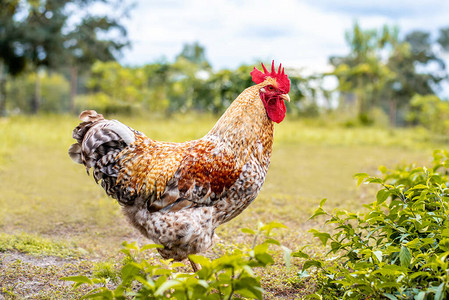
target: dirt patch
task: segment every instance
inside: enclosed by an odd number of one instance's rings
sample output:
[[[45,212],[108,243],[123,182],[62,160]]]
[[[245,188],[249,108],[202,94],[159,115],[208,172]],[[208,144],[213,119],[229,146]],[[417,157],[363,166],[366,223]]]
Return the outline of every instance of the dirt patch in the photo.
[[[54,256],[35,256],[15,251],[0,252],[0,299],[6,299],[17,298],[22,299],[26,298],[31,299],[62,299],[78,299],[82,294],[84,289],[72,290],[71,283],[66,281],[61,280],[62,277],[78,275],[89,275],[92,265],[92,261],[84,259],[66,259]]]
[[[66,259],[55,256],[36,256],[30,255],[16,251],[8,251],[0,254],[0,261],[2,269],[6,265],[10,263],[15,262],[19,260],[24,263],[33,265],[38,267],[59,266],[68,263],[73,262],[76,260]]]

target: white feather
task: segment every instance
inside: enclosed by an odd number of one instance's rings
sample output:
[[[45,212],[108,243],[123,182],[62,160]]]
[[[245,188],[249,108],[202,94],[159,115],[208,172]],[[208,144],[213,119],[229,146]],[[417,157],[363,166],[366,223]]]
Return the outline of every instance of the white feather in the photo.
[[[135,141],[135,137],[134,133],[130,130],[130,128],[122,123],[116,120],[110,120],[112,121],[108,122],[105,128],[111,129],[119,135],[127,145],[131,144]]]

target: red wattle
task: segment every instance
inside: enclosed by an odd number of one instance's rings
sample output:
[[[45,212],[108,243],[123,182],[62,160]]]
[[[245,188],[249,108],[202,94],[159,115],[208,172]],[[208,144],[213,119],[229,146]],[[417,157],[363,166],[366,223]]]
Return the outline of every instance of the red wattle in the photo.
[[[275,97],[268,100],[265,106],[268,116],[271,120],[277,123],[279,123],[285,118],[286,110],[285,104],[283,100],[278,97]]]

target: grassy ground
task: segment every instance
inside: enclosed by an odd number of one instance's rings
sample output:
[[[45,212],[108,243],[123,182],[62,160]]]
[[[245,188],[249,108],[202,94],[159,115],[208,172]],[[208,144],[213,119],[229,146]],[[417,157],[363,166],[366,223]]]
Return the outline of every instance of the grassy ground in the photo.
[[[67,155],[67,150],[72,142],[71,131],[79,122],[73,116],[41,116],[37,117],[17,117],[0,120],[0,298],[29,297],[36,299],[59,298],[78,298],[83,290],[71,290],[70,285],[60,280],[62,276],[112,270],[122,257],[118,254],[122,240],[147,242],[128,225],[121,213],[119,205],[113,200],[105,197],[103,190],[87,175],[83,167],[72,162]],[[359,172],[376,173],[379,165],[393,166],[403,162],[427,163],[433,149],[440,147],[429,142],[427,134],[418,130],[393,130],[369,128],[346,129],[338,126],[313,126],[301,121],[288,120],[277,126],[272,161],[265,184],[257,200],[243,214],[216,230],[222,245],[209,252],[210,257],[219,254],[221,249],[250,241],[239,229],[245,227],[254,228],[258,221],[279,221],[290,227],[277,235],[283,244],[294,250],[309,244],[311,253],[321,251],[306,231],[321,225],[306,221],[322,198],[328,198],[327,207],[344,207],[354,210],[362,208],[362,204],[371,201],[374,192],[365,187],[356,189],[352,174]],[[138,118],[120,117],[121,121],[158,140],[183,141],[201,137],[214,125],[216,117],[193,116]],[[299,282],[295,275],[302,262],[296,259],[292,270],[286,270],[279,257],[275,266],[270,267],[262,276],[267,298],[295,299],[311,291],[314,287]]]

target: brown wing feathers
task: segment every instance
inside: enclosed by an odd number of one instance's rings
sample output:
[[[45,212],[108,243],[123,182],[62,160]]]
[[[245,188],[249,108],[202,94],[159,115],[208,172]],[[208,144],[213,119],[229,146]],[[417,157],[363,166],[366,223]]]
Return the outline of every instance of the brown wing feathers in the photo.
[[[148,204],[149,211],[156,211],[162,209],[179,209],[192,204],[179,202],[188,200],[196,205],[209,205],[220,195],[235,182],[241,172],[235,169],[234,158],[231,151],[216,151],[214,143],[200,140],[177,144],[156,142],[145,137],[136,137],[136,142],[120,154],[118,160],[121,167],[117,180],[118,184],[142,196],[152,200]],[[155,194],[155,198],[150,196]]]
[[[224,192],[224,188],[229,188],[236,180],[240,174],[241,170],[236,170],[235,157],[231,151],[226,151],[226,148],[220,149],[216,149],[216,145],[211,142],[201,141],[188,150],[182,163],[179,170],[179,182],[178,184],[180,192],[184,194],[192,193],[191,197],[196,199],[198,202],[205,198],[211,196],[213,200]]]
[[[241,170],[236,170],[235,158],[233,152],[223,147],[219,147],[211,141],[198,140],[181,143],[169,143],[155,141],[130,128],[115,120],[106,120],[94,111],[85,111],[80,116],[83,122],[73,130],[73,137],[78,141],[69,148],[69,155],[74,161],[84,164],[88,170],[92,167],[94,179],[99,182],[109,195],[116,199],[123,205],[132,205],[137,197],[146,199],[149,211],[170,210],[177,210],[194,205],[210,205],[230,187],[237,179],[240,174]]]
[[[136,137],[136,142],[122,152],[117,159],[120,170],[116,183],[132,190],[136,193],[143,197],[148,197],[156,193],[156,198],[160,198],[163,191],[164,191],[169,179],[173,176],[182,158],[181,154],[176,152],[173,148],[177,148],[175,143],[162,143],[154,141],[145,137]]]

